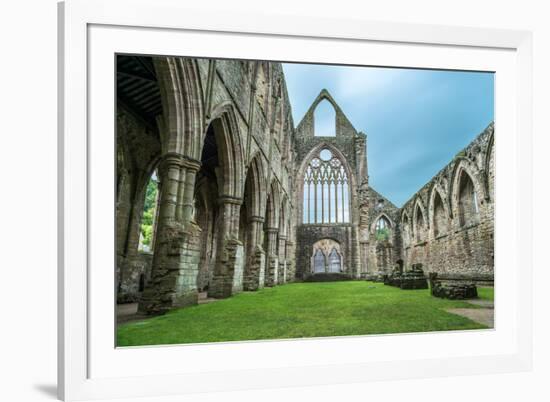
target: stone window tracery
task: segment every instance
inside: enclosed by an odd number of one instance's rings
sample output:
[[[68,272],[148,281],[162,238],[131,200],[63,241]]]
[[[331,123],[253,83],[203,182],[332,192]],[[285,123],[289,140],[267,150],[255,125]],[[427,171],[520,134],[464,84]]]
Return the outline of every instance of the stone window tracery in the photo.
[[[311,224],[320,223],[328,224],[335,223],[349,223],[349,180],[342,161],[328,149],[324,148],[319,153],[314,155],[306,168],[304,176],[303,199],[303,223],[307,223]]]
[[[341,272],[341,259],[339,253],[335,250],[337,249],[333,248],[329,255],[329,272],[334,273]]]
[[[325,257],[322,251],[318,249],[317,249],[314,255],[314,273],[324,273],[325,271]]]
[[[343,258],[340,249],[340,243],[332,239],[326,238],[314,243],[313,247],[311,271],[315,274],[320,273],[338,273],[343,272]]]

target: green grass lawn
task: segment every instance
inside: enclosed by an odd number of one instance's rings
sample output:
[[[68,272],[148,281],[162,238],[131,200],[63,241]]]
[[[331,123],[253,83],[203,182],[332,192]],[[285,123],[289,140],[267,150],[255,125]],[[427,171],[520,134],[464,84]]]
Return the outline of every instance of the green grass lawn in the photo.
[[[478,287],[478,298],[484,300],[490,301],[494,301],[494,288],[492,287]]]
[[[433,298],[427,290],[403,290],[377,283],[362,281],[345,281],[321,283],[297,283],[238,294],[230,298],[211,303],[174,310],[162,316],[120,325],[117,331],[117,346],[128,346],[275,339],[417,332],[448,330],[482,329],[488,327],[444,310],[451,308],[477,308],[470,303]],[[481,288],[480,298],[492,298],[492,288]]]

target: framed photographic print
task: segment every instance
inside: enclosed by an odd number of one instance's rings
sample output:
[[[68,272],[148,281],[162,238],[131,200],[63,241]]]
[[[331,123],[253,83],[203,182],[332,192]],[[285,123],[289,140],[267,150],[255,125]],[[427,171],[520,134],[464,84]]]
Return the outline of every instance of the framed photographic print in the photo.
[[[60,140],[59,393],[66,400],[159,395],[525,370],[531,367],[530,254],[531,35],[527,32],[434,26],[249,15],[217,16],[187,9],[176,2],[73,1],[60,4]]]

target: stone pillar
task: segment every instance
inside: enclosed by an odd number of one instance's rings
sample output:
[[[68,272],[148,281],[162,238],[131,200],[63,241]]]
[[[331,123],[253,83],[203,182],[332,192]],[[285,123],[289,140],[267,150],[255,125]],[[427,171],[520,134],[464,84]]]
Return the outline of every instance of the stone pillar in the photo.
[[[261,240],[264,218],[260,216],[253,216],[249,218],[248,244],[247,259],[243,283],[243,290],[254,291],[264,287],[265,279],[265,253],[261,246]]]
[[[278,281],[279,284],[286,283],[287,279],[287,260],[286,256],[287,248],[287,237],[284,235],[279,235],[279,241],[278,260],[279,264]]]
[[[296,256],[295,243],[289,240],[286,241],[287,251],[287,256],[286,263],[287,271],[286,282],[294,282],[296,275],[296,264],[295,266]]]
[[[229,196],[223,196],[218,199],[220,219],[221,224],[218,232],[217,255],[212,281],[208,293],[209,297],[222,298],[227,298],[234,294],[243,290],[244,251],[242,242],[238,238],[238,232],[240,209],[243,200]]]
[[[368,240],[361,240],[360,243],[361,258],[360,271],[360,277],[361,279],[365,279],[369,277],[369,268],[368,264],[369,254],[369,244]]]
[[[197,279],[198,267],[200,257],[200,228],[190,220],[190,214],[185,215],[184,211],[188,201],[193,199],[195,174],[200,167],[200,162],[190,159],[178,154],[171,153],[164,156],[159,168],[159,175],[163,184],[160,197],[156,237],[151,277],[146,285],[139,307],[139,311],[151,314],[163,313],[173,308],[198,303]]]
[[[265,282],[265,286],[275,286],[278,282],[278,274],[279,268],[278,257],[277,242],[278,232],[278,228],[267,228],[267,251],[266,249],[267,257],[267,269]]]

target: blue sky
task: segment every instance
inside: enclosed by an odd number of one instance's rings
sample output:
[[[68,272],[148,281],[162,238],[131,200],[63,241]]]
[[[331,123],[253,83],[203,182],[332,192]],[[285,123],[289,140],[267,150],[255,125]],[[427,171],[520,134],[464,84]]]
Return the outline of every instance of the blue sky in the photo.
[[[370,185],[399,207],[427,182],[494,119],[494,74],[488,73],[403,69],[293,64],[284,63],[283,67],[293,112],[294,124],[298,125],[308,108],[323,88],[328,90],[357,130],[367,133],[368,162]]]

